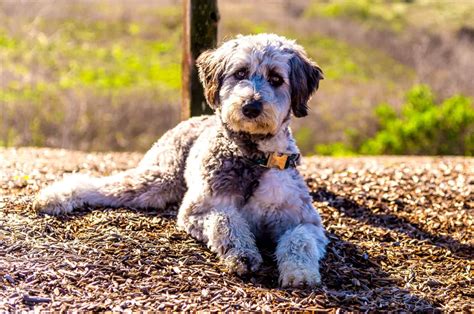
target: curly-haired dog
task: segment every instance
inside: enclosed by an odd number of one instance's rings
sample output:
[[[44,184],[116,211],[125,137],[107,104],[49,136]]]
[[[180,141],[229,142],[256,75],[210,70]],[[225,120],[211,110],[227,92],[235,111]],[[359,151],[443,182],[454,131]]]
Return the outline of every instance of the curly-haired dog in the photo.
[[[200,78],[204,86],[207,102],[215,111],[215,115],[189,119],[166,133],[150,150],[136,168],[110,177],[96,178],[79,175],[72,176],[41,191],[33,207],[42,212],[55,215],[70,212],[86,204],[94,206],[145,208],[163,208],[169,203],[180,202],[177,225],[195,238],[204,242],[219,255],[230,270],[240,275],[257,270],[263,261],[256,242],[272,243],[276,245],[275,254],[282,286],[314,285],[320,282],[319,261],[324,255],[327,241],[319,214],[313,206],[307,186],[296,168],[300,154],[289,128],[290,116],[305,117],[308,110],[307,102],[323,77],[321,69],[307,57],[302,47],[283,37],[271,34],[240,36],[224,43],[217,49],[204,52],[197,60]]]

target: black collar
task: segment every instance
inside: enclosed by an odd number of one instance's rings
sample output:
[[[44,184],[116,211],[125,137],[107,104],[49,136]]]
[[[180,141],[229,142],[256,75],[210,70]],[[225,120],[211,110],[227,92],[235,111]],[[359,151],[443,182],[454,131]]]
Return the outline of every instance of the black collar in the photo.
[[[296,168],[298,162],[300,158],[300,154],[290,154],[278,153],[272,152],[274,153],[269,153],[264,156],[265,157],[252,159],[250,160],[261,166],[269,168],[276,168],[282,170],[290,168]]]

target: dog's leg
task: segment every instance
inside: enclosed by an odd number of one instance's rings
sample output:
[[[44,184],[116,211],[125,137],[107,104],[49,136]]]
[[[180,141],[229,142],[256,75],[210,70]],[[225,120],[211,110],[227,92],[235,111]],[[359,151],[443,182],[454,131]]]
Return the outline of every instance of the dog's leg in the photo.
[[[185,185],[176,181],[180,181],[175,177],[162,172],[157,166],[153,167],[141,167],[123,172],[109,177],[97,178],[84,175],[72,175],[42,190],[37,197],[33,205],[35,210],[41,212],[54,215],[69,213],[76,209],[85,205],[96,206],[144,208],[163,208],[169,202],[177,201],[184,193]]]
[[[314,286],[321,281],[319,270],[319,260],[325,255],[325,247],[328,241],[321,226],[317,226],[313,224],[302,224],[285,232],[278,241],[276,252],[276,257],[280,274],[280,283],[282,287]]]
[[[260,267],[262,262],[262,258],[256,245],[254,236],[251,232],[247,223],[235,209],[229,208],[225,210],[212,212],[205,218],[203,231],[208,240],[208,246],[219,255],[230,271],[239,275],[243,275],[249,272],[256,272]]]
[[[258,270],[262,262],[262,258],[256,245],[255,238],[250,229],[246,221],[236,209],[230,205],[218,208],[209,204],[204,205],[205,201],[200,197],[200,193],[193,195],[192,191],[188,191],[179,210],[177,223],[179,228],[185,231],[197,240],[205,242],[212,251],[217,253],[230,272],[236,273],[239,275],[243,275],[249,272],[254,272]],[[201,201],[194,201],[197,199]]]

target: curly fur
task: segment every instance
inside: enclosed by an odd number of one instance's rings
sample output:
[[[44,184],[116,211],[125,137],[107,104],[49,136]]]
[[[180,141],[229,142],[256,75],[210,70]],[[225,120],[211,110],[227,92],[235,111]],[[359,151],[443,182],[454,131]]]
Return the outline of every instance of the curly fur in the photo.
[[[299,152],[288,125],[291,115],[304,116],[307,111],[307,102],[322,77],[321,69],[306,56],[302,47],[289,40],[275,35],[262,34],[251,36],[241,36],[225,43],[217,49],[206,52],[197,61],[208,102],[216,110],[216,115],[193,118],[183,122],[163,135],[144,157],[138,167],[110,177],[98,178],[76,175],[69,177],[42,190],[37,197],[34,206],[38,211],[56,215],[70,212],[85,205],[96,206],[146,208],[164,208],[169,203],[181,202],[176,223],[193,237],[206,243],[210,249],[218,254],[231,271],[240,275],[257,270],[263,261],[256,243],[272,243],[276,245],[275,254],[282,286],[314,285],[320,282],[319,261],[324,255],[327,241],[319,214],[314,207],[304,180],[295,168],[285,170],[267,169],[251,161],[270,152],[294,154]],[[242,114],[242,106],[253,99],[263,102],[262,114],[250,120]],[[283,81],[279,87],[270,84],[270,73],[277,73]],[[234,73],[244,67],[248,76],[237,80]]]

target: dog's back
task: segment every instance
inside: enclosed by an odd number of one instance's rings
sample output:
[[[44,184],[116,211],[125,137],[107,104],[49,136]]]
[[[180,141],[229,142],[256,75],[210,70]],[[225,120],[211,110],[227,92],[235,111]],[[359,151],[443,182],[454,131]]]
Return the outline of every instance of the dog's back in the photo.
[[[181,201],[187,189],[186,183],[184,179],[184,172],[189,152],[197,138],[207,129],[217,125],[217,116],[201,116],[182,122],[162,136],[146,154],[137,167],[109,177],[97,178],[79,174],[69,176],[42,190],[35,200],[34,209],[50,214],[60,214],[69,213],[85,205],[95,206],[145,208],[150,207],[157,209],[165,208],[167,204]]]
[[[180,123],[175,127],[166,132],[152,147],[145,155],[139,164],[139,167],[160,166],[161,169],[168,169],[171,171],[176,172],[177,176],[184,180],[183,176],[184,166],[190,150],[197,138],[208,128],[216,125],[216,116],[201,116],[199,117],[194,117]]]
[[[186,184],[184,178],[184,171],[189,152],[198,137],[207,129],[217,124],[217,116],[201,116],[189,119],[180,123],[175,127],[164,134],[145,155],[139,164],[139,168],[146,169],[155,166],[159,166],[160,170],[167,174],[169,181],[176,193],[176,197],[179,201],[183,197],[186,190]]]

